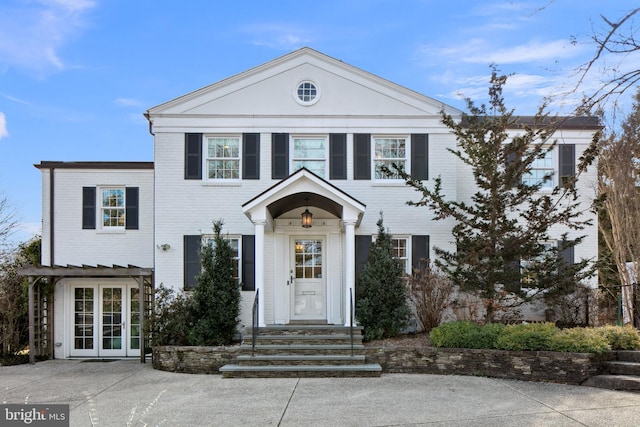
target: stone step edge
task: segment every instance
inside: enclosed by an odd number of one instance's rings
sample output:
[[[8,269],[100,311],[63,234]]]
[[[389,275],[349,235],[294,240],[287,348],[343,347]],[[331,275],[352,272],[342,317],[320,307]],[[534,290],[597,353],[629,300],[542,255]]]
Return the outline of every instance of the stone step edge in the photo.
[[[382,367],[378,364],[348,365],[282,365],[260,366],[245,365],[227,364],[218,369],[220,373],[245,372],[293,372],[297,371],[304,372],[313,372],[352,371],[378,372],[382,372]]]
[[[316,361],[329,361],[352,360],[365,361],[365,355],[356,355],[352,356],[348,355],[258,355],[254,356],[248,355],[238,355],[236,358],[237,361],[249,361],[253,360],[260,361],[267,361],[271,360],[282,361],[288,360],[293,361],[293,360]]]
[[[270,325],[258,327],[260,331],[267,330],[272,330],[285,331],[289,330],[294,331],[317,330],[339,330],[341,331],[346,330],[350,330],[350,326],[336,325],[287,325]],[[354,325],[353,328],[354,331],[361,331],[364,329],[362,326],[358,326]],[[247,327],[246,330],[251,331],[251,327]]]
[[[347,334],[319,335],[260,335],[256,336],[256,341],[263,340],[293,340],[297,339],[302,340],[350,340],[351,336]],[[358,341],[363,337],[359,336],[354,336],[354,341]],[[250,336],[247,340],[251,340]]]
[[[267,344],[256,344],[255,349],[257,352],[261,349],[268,350],[320,350],[348,350],[352,348],[351,344],[316,344],[318,345],[310,344],[280,344],[282,345],[275,344],[271,345]],[[240,349],[241,351],[252,350],[252,346],[249,344],[241,344]],[[362,350],[366,348],[363,344],[354,344],[353,347],[354,350]]]
[[[585,381],[582,385],[586,386],[609,389],[620,390],[634,390],[632,391],[640,390],[640,377],[629,376],[625,375],[608,375],[599,375],[592,377]]]

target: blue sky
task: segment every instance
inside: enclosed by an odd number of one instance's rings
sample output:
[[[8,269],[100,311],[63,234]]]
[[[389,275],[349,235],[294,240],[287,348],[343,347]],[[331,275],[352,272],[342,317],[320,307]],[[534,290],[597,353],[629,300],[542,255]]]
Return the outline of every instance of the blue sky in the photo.
[[[435,0],[246,0],[241,2],[209,0],[167,1],[147,0],[3,0],[0,4],[0,190],[15,209],[21,226],[12,239],[22,241],[39,232],[41,216],[41,173],[32,166],[43,160],[76,161],[153,161],[153,141],[142,113],[154,106],[306,46],[451,105],[464,110],[460,95],[485,102],[491,62],[496,64],[503,73],[513,73],[505,90],[507,105],[516,108],[517,114],[534,114],[543,96],[561,93],[575,83],[575,69],[592,57],[596,47],[589,41],[594,29],[603,29],[600,13],[614,21],[638,4],[629,0],[527,0],[523,1]],[[597,72],[585,81],[585,90],[598,86]],[[564,98],[565,107],[554,105],[552,111],[570,111],[571,98]],[[639,66],[626,57],[624,66]]]

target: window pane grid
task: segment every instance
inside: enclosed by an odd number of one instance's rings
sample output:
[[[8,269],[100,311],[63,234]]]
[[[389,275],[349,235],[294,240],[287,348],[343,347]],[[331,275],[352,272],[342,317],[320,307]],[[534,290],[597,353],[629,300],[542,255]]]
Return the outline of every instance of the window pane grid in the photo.
[[[299,99],[303,102],[310,102],[314,100],[317,94],[317,90],[314,84],[310,82],[303,82],[298,86],[297,93]]]
[[[240,179],[240,139],[235,137],[231,138],[217,137],[215,138],[208,138],[207,153],[207,170],[209,179]]]
[[[406,164],[406,138],[374,138],[374,179],[399,179],[398,173],[390,176],[386,175],[382,170],[383,166],[386,166],[389,170],[393,170],[392,164],[395,164],[404,169]]]
[[[240,238],[225,238],[225,240],[229,242],[231,249],[232,253],[233,271],[233,277],[237,283],[240,283]],[[204,239],[205,244],[212,246],[215,250],[215,239],[209,236],[205,236]]]
[[[306,278],[322,278],[322,240],[295,240],[295,278],[305,279]]]
[[[111,228],[112,227],[125,227],[125,193],[124,189],[102,189],[102,204],[101,208],[102,218],[102,223],[103,227]]]
[[[74,302],[75,307],[74,320],[74,348],[80,350],[89,350],[93,349],[93,319],[94,313],[93,288],[76,288]]]
[[[323,177],[325,176],[326,154],[326,138],[293,138],[293,158],[292,162],[294,171],[298,170],[304,167],[319,176]]]

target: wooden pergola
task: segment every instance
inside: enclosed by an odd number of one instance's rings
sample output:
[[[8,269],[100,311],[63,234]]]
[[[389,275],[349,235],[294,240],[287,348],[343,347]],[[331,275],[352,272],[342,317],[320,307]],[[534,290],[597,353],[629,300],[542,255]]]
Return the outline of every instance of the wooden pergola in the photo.
[[[30,363],[34,365],[37,350],[35,343],[36,328],[35,303],[35,286],[39,278],[48,278],[50,282],[55,285],[59,280],[66,278],[134,278],[139,285],[140,328],[143,332],[146,307],[145,300],[145,287],[153,292],[153,269],[134,266],[90,266],[86,265],[80,266],[69,265],[65,266],[37,266],[27,265],[18,270],[19,275],[29,277],[28,297],[29,309],[29,355]],[[146,335],[141,332],[140,359],[141,363],[145,363],[145,347]],[[50,341],[54,337],[50,336]]]

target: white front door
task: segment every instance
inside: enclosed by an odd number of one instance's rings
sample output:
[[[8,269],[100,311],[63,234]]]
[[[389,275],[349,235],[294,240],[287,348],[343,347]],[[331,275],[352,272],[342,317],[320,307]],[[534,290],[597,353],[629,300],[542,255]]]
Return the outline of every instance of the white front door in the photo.
[[[72,286],[72,293],[73,301],[72,338],[70,356],[116,357],[133,356],[140,355],[139,294],[138,286],[133,285],[115,284],[95,285],[88,285]]]
[[[326,281],[324,271],[324,239],[317,237],[293,237],[291,243],[293,247],[290,273],[291,291],[291,320],[311,320],[326,321]]]

